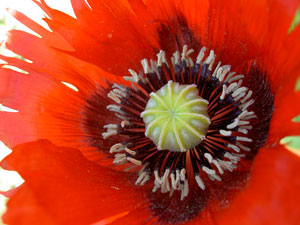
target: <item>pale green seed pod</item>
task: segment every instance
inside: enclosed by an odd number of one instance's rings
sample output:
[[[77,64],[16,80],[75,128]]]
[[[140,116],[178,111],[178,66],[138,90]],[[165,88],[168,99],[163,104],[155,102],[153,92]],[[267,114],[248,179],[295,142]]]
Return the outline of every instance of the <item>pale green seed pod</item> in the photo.
[[[145,109],[141,114],[146,127],[145,135],[153,141],[156,145],[158,150],[169,150],[179,152],[184,152],[196,146],[204,139],[210,124],[210,120],[207,111],[208,105],[208,101],[200,97],[196,85],[181,85],[170,80],[168,83],[156,92],[151,92],[150,97]]]

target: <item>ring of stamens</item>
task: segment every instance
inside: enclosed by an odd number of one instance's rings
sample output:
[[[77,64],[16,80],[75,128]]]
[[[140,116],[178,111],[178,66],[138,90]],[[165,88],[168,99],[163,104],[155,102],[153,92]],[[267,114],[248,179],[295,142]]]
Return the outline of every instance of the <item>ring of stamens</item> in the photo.
[[[252,141],[247,135],[252,130],[251,121],[256,118],[255,112],[247,110],[255,101],[251,98],[253,92],[246,87],[242,86],[244,75],[237,75],[231,71],[230,65],[221,65],[222,62],[214,63],[216,56],[212,50],[206,55],[204,46],[200,51],[194,63],[191,57],[193,50],[184,45],[181,58],[179,52],[175,52],[171,60],[173,66],[170,67],[163,51],[158,52],[157,61],[150,60],[150,66],[146,59],[142,60],[143,73],[137,74],[134,70],[129,70],[130,76],[125,76],[124,79],[132,82],[132,88],[114,83],[112,91],[107,95],[117,103],[106,107],[123,121],[118,124],[109,124],[104,127],[108,130],[102,134],[104,139],[108,138],[113,135],[119,135],[126,137],[123,142],[113,145],[109,151],[115,155],[114,164],[124,164],[128,162],[136,166],[141,166],[136,185],[144,185],[150,178],[154,180],[153,192],[159,189],[164,193],[169,191],[171,196],[175,190],[181,191],[181,199],[185,198],[189,191],[189,179],[187,169],[192,168],[195,181],[201,189],[205,189],[205,181],[208,179],[212,181],[221,181],[221,175],[226,171],[233,171],[241,158],[246,155],[240,151],[251,151],[250,145]],[[141,117],[147,112],[146,106],[152,93],[156,92],[166,85],[169,80],[183,85],[194,85],[198,90],[199,96],[208,102],[207,112],[210,119],[210,124],[206,132],[205,138],[196,145],[188,148],[181,152],[172,150],[159,151],[158,143],[145,136],[147,127]]]

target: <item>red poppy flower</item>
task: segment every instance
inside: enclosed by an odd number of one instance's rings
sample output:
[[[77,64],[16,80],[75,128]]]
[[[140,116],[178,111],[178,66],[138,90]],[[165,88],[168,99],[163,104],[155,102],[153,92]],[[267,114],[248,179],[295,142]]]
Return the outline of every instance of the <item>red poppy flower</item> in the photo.
[[[46,15],[45,20],[52,31],[45,29],[17,11],[14,16],[40,36],[35,36],[21,31],[11,30],[5,47],[29,60],[24,60],[1,56],[9,65],[24,70],[26,74],[6,68],[1,68],[1,103],[19,111],[14,113],[1,112],[0,139],[13,148],[13,153],[1,162],[4,168],[18,171],[25,181],[21,187],[6,193],[10,198],[4,221],[9,224],[102,224],[109,222],[116,224],[297,224],[300,219],[300,213],[298,205],[300,181],[297,175],[300,168],[300,159],[279,144],[280,139],[288,135],[299,135],[300,125],[291,121],[299,112],[300,92],[294,92],[294,86],[300,71],[299,26],[289,33],[288,31],[299,2],[274,0],[270,1],[188,1],[117,0],[89,1],[89,5],[83,0],[72,0],[76,19],[47,6],[44,1],[36,2]],[[67,88],[66,83],[71,84],[77,88]]]

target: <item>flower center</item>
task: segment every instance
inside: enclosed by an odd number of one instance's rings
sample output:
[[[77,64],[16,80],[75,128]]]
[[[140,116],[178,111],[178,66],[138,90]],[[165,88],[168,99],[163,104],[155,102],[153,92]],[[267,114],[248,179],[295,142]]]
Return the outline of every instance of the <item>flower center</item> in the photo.
[[[108,130],[102,133],[104,140],[116,134],[118,142],[111,146],[110,153],[115,154],[114,164],[122,165],[129,162],[139,169],[136,185],[143,185],[150,180],[154,181],[153,193],[160,189],[162,193],[169,192],[171,196],[176,190],[181,192],[181,200],[187,197],[190,189],[189,184],[196,184],[198,189],[206,190],[206,183],[222,181],[221,175],[227,171],[232,172],[242,158],[250,156],[257,150],[257,146],[261,146],[262,142],[256,142],[252,138],[259,134],[252,133],[253,125],[258,125],[256,112],[249,110],[255,101],[252,97],[253,91],[244,86],[243,75],[230,72],[231,66],[225,65],[221,66],[221,62],[215,65],[216,56],[212,50],[206,55],[204,46],[200,51],[194,63],[190,55],[195,51],[184,46],[181,56],[178,51],[174,53],[171,60],[167,60],[163,51],[159,51],[157,61],[150,60],[150,66],[146,59],[141,60],[143,72],[137,73],[129,68],[130,75],[123,78],[132,83],[132,87],[115,84],[107,96],[117,103],[106,107],[115,114],[116,120],[120,119],[119,124],[108,124],[103,127]],[[172,63],[173,67],[168,66]]]
[[[141,114],[143,118],[146,128],[145,135],[153,141],[156,145],[158,150],[168,150],[176,152],[185,152],[189,149],[198,145],[205,137],[207,129],[210,124],[210,120],[207,113],[208,101],[200,97],[198,93],[199,92],[196,85],[181,85],[172,81],[170,81],[156,92],[152,92],[145,109]]]

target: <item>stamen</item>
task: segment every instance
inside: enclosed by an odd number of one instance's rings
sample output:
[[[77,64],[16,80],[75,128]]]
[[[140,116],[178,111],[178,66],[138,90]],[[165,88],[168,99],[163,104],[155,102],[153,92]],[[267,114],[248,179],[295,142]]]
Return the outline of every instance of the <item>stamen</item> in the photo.
[[[188,50],[187,44],[186,46],[185,44],[183,47],[183,51],[181,55],[182,56],[181,59],[183,61],[185,61],[187,65],[191,67],[194,66],[194,65],[193,61],[189,55],[195,51],[192,49]]]
[[[198,55],[196,60],[196,64],[201,64],[202,61],[205,55],[206,48],[204,47],[202,47]]]
[[[129,76],[124,76],[123,79],[127,81],[130,81],[136,83],[139,81],[138,75],[137,74],[134,70],[130,69],[128,70],[129,72],[132,76],[131,77]]]
[[[232,144],[228,144],[228,147],[233,149],[234,151],[239,152],[240,152],[240,149],[236,146]]]
[[[180,56],[179,51],[176,51],[173,55],[173,57],[171,59],[173,66],[175,69],[175,65],[179,65],[180,61],[179,58],[180,60]]]
[[[209,64],[214,60],[215,56],[214,52],[215,51],[211,50],[209,55],[206,59],[204,63],[205,64]]]
[[[206,173],[207,173],[208,176],[210,180],[215,181],[213,180],[221,181],[222,179],[216,174],[215,170],[209,169],[208,167],[204,166],[203,165],[202,170]]]
[[[126,120],[121,122],[121,127],[123,128],[128,125],[130,124],[129,121]]]
[[[197,176],[196,174],[195,179],[199,187],[203,190],[205,190],[205,186],[202,180],[198,174]]]
[[[126,148],[125,147],[125,151],[131,155],[134,156],[136,155],[136,152],[130,149]]]
[[[118,95],[115,93],[111,91],[111,92],[108,93],[108,97],[115,101],[116,103],[120,104],[121,102],[121,101]]]
[[[213,73],[212,77],[216,77],[217,72],[219,69],[221,65],[221,61],[220,63],[219,61]]]
[[[133,158],[129,157],[127,157],[127,160],[132,163],[139,166],[142,165],[142,162]]]
[[[120,152],[124,150],[125,150],[125,146],[120,143],[118,143],[114,145],[110,148],[110,153]]]
[[[251,149],[245,146],[238,142],[236,142],[236,145],[245,151],[251,151]]]
[[[220,129],[220,134],[222,134],[224,136],[231,136],[232,134],[232,132],[231,131],[221,130]]]
[[[244,78],[244,75],[237,75],[233,77],[228,80],[228,83],[232,83],[234,81],[240,80]]]
[[[106,132],[102,133],[103,139],[106,139],[112,136],[117,135],[118,131],[117,133],[117,130],[109,130]]]

